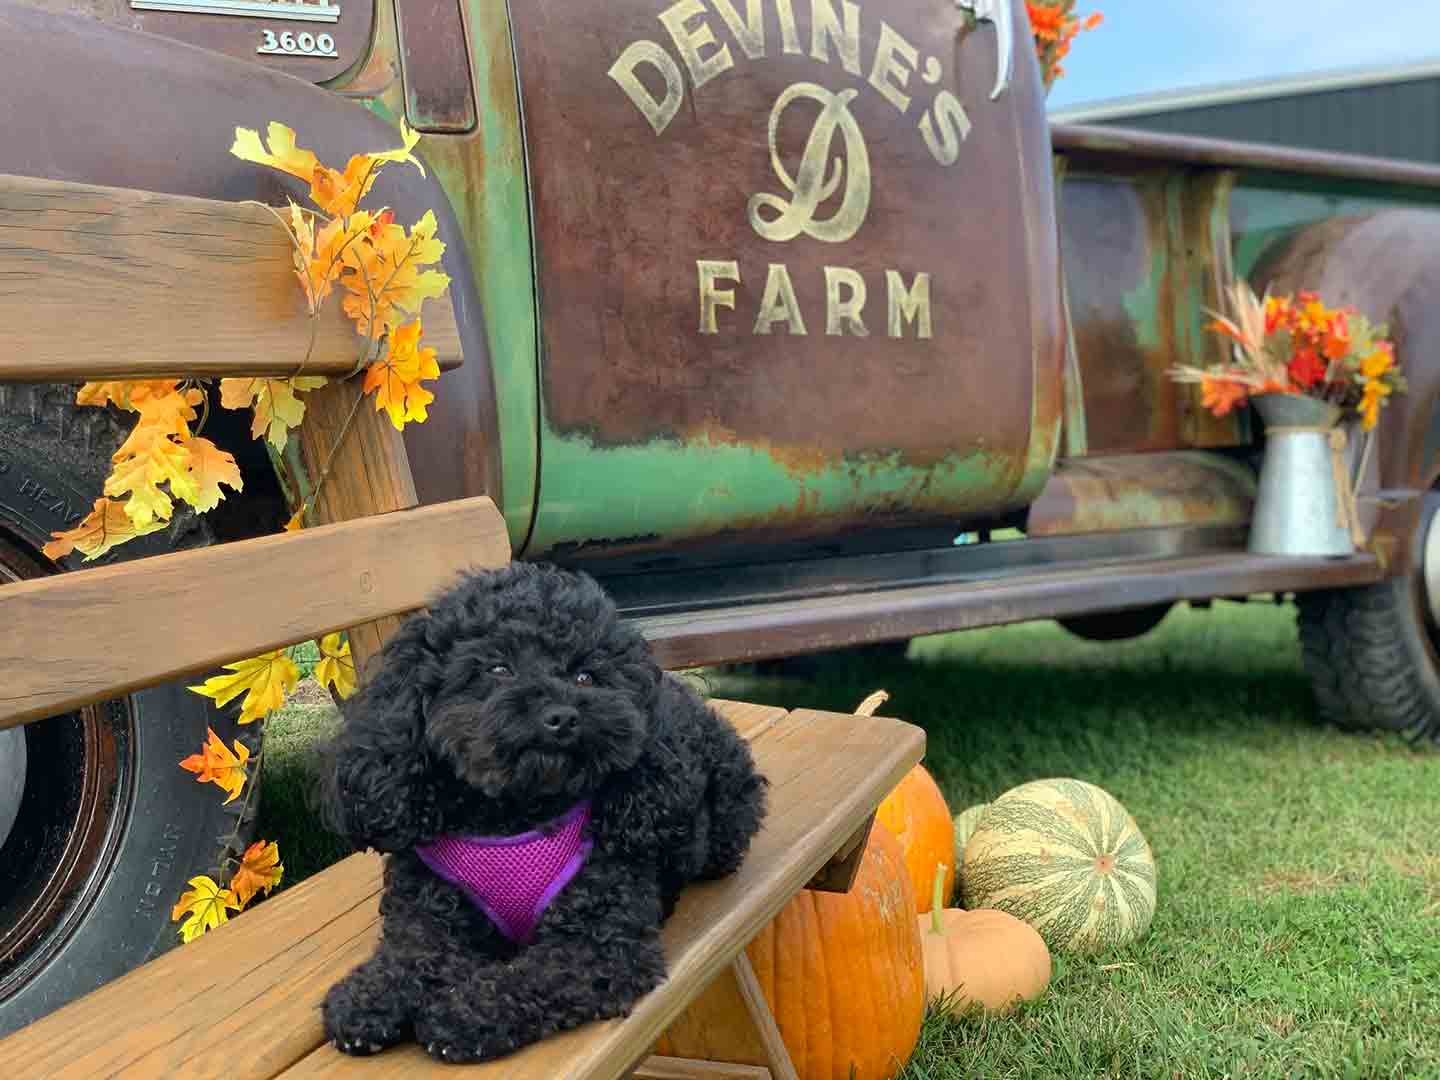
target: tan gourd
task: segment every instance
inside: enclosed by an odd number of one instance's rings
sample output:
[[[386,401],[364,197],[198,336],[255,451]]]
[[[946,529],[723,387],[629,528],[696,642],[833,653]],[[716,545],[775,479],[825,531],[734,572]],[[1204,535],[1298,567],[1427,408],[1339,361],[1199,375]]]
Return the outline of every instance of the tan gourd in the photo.
[[[1009,1012],[1019,1001],[1036,999],[1047,987],[1051,973],[1051,957],[1045,942],[1032,927],[1007,913],[991,909],[972,910],[942,909],[940,899],[945,867],[939,866],[934,878],[932,912],[919,917],[927,997],[943,997],[959,1011],[977,1004],[992,1012]]]

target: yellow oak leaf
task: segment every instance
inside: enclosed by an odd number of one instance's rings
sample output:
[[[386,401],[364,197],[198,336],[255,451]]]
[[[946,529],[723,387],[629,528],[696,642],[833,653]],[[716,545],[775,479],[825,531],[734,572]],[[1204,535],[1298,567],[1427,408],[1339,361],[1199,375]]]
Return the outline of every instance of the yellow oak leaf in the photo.
[[[321,657],[314,670],[314,677],[323,686],[332,687],[342,700],[348,698],[354,693],[356,685],[356,672],[349,642],[339,632],[326,635],[319,641],[318,646]]]
[[[112,472],[105,482],[103,490],[107,496],[116,497],[128,494],[124,510],[138,526],[146,526],[157,520],[166,521],[171,517],[174,497],[193,503],[200,494],[189,474],[190,452],[186,446],[171,439],[156,425],[138,425],[126,445],[130,450],[126,456],[117,455]],[[161,490],[160,484],[168,484],[169,492]]]
[[[287,694],[292,691],[299,681],[299,670],[284,650],[274,650],[253,658],[223,665],[231,674],[212,677],[199,686],[190,686],[190,690],[213,699],[221,708],[244,692],[239,723],[248,724],[267,715],[282,705]]]
[[[250,845],[243,855],[232,877],[230,888],[242,908],[247,905],[256,893],[263,890],[266,895],[281,882],[284,868],[279,859],[278,844],[259,840]]]
[[[212,442],[201,437],[191,437],[185,444],[190,453],[187,473],[197,492],[196,497],[188,500],[196,509],[203,512],[214,508],[224,497],[220,485],[224,484],[234,491],[240,491],[243,487],[242,477],[233,455],[220,449]]]
[[[138,389],[132,397],[132,410],[139,413],[140,419],[125,441],[112,457],[114,462],[146,453],[152,448],[152,444],[157,438],[173,437],[182,443],[190,437],[189,424],[197,418],[196,407],[203,403],[204,393],[194,388],[182,392],[176,389],[146,393]]]
[[[383,163],[390,162],[408,162],[414,165],[422,176],[426,175],[422,163],[411,153],[420,140],[420,135],[409,127],[403,115],[400,120],[400,130],[403,144],[401,148],[389,151],[372,153],[368,155],[377,162]]]
[[[137,411],[140,403],[154,397],[168,395],[177,391],[179,380],[155,380],[96,382],[88,382],[82,385],[76,396],[76,404],[101,407],[109,403],[128,411]]]
[[[208,876],[200,875],[189,879],[190,890],[182,894],[172,910],[172,921],[184,920],[178,931],[183,942],[188,943],[204,933],[228,921],[230,910],[239,910],[240,906],[232,890],[222,888]]]
[[[304,528],[304,517],[308,508],[308,504],[303,504],[284,525],[284,531],[291,532],[300,530]]]
[[[423,268],[439,261],[447,246],[435,237],[437,223],[433,212],[428,211],[407,233],[403,226],[391,223],[370,230],[366,237],[346,249],[342,256],[348,271],[341,279],[341,284],[350,294],[343,299],[344,310],[356,321],[360,335],[375,338],[382,331],[392,331],[406,320],[417,316],[423,301],[444,295],[450,280],[444,272]]]
[[[259,133],[255,130],[236,127],[235,138],[230,151],[237,158],[273,168],[310,182],[320,164],[314,152],[296,147],[294,130],[277,122],[270,122],[267,128],[268,147],[262,143]]]
[[[300,376],[290,378],[238,378],[221,380],[221,405],[231,409],[251,407],[255,410],[250,434],[257,439],[264,435],[276,450],[283,450],[288,440],[288,431],[302,422],[306,407],[296,394],[326,385],[325,377]]]
[[[434,399],[434,395],[419,384],[422,379],[437,379],[440,374],[434,348],[418,348],[422,327],[419,319],[390,333],[386,355],[368,367],[363,386],[363,393],[375,392],[376,411],[385,410],[396,430],[403,430],[406,421],[424,422],[428,418],[427,407]]]
[[[212,782],[230,794],[224,802],[228,804],[240,795],[248,778],[247,762],[250,755],[248,748],[237,739],[234,744],[234,752],[230,751],[213,730],[207,727],[207,740],[200,753],[192,755],[180,761],[180,767],[197,774],[197,782]]]
[[[165,521],[155,520],[146,525],[137,525],[126,511],[124,502],[98,497],[90,514],[73,529],[52,532],[52,540],[41,549],[48,558],[58,560],[78,550],[88,562],[101,556],[122,543],[165,528]]]

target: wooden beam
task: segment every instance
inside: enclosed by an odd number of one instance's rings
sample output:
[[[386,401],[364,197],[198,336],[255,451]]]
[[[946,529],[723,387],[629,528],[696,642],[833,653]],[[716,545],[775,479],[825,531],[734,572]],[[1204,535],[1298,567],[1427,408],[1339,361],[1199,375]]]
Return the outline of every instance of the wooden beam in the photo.
[[[0,586],[0,728],[5,728],[317,636],[350,625],[418,608],[468,566],[502,566],[511,556],[504,521],[489,499],[480,497],[413,510]]]
[[[352,372],[366,344],[333,296],[313,322],[314,346],[307,363],[313,323],[291,263],[292,247],[284,227],[262,206],[0,174],[0,324],[6,328],[7,347],[0,351],[0,381],[35,382],[295,374],[303,363],[306,374],[342,375]],[[449,295],[429,302],[424,309],[425,342],[436,349],[442,370],[460,365],[462,347]]]
[[[306,520],[313,524],[329,524],[412,508],[419,503],[403,437],[383,414],[375,411],[373,397],[361,401],[356,409],[356,398],[363,392],[357,380],[333,383],[307,395],[307,413],[293,444],[299,456],[299,473],[304,477],[303,492],[307,497],[328,465],[329,473]],[[357,672],[361,672],[404,618],[402,613],[346,627]],[[355,411],[347,432],[346,419]]]

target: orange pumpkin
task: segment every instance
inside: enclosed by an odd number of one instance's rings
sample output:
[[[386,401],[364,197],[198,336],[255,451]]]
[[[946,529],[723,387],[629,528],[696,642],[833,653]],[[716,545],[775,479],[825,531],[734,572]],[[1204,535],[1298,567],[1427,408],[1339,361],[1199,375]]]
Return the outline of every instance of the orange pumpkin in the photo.
[[[917,902],[916,911],[922,914],[931,910],[931,887],[937,864],[947,867],[942,894],[946,899],[953,894],[955,855],[954,823],[946,802],[934,780],[923,765],[916,765],[877,809],[876,820],[899,840]]]
[[[913,892],[897,841],[885,830],[873,829],[852,888],[846,895],[802,890],[748,946],[747,954],[801,1080],[890,1080],[901,1071],[917,1044],[924,1008],[924,983],[919,930],[915,920]],[[654,1048],[658,1054],[754,1065],[767,1064],[754,1053],[743,1008],[731,985],[729,992],[708,990],[689,1007]]]
[[[1019,1001],[1037,998],[1047,987],[1051,974],[1051,955],[1042,937],[1032,926],[1002,911],[991,909],[974,910],[941,909],[938,896],[942,874],[936,872],[934,910],[918,919],[923,951],[927,997],[951,996],[948,1000],[958,1011],[977,1004],[992,1012],[1008,1013]]]

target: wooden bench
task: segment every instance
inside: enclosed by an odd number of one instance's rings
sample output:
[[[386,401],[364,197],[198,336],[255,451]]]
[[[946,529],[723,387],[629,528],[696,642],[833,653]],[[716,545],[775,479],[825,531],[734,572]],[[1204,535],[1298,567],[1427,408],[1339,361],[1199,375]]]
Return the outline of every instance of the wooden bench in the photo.
[[[355,431],[335,459],[335,474],[317,510],[325,524],[310,529],[0,586],[0,668],[7,672],[0,717],[2,729],[348,627],[358,660],[371,653],[404,613],[420,607],[468,566],[501,566],[511,558],[505,524],[489,499],[477,498],[417,509],[403,442],[364,408]],[[662,931],[670,977],[626,1018],[564,1033],[497,1062],[469,1068],[476,1077],[550,1079],[633,1075],[648,1080],[793,1078],[795,1074],[744,953],[746,944],[800,888],[848,889],[876,806],[923,754],[924,733],[899,721],[717,701],[716,705],[747,739],[772,786],[770,816],[738,874],[688,889]],[[0,1041],[0,1065],[16,1077],[263,1077],[456,1075],[456,1067],[435,1065],[411,1044],[365,1059],[346,1058],[324,1044],[318,1005],[329,986],[370,953],[377,936],[381,859],[364,853],[350,858]],[[685,1006],[717,979],[729,980],[753,1019],[752,1039],[767,1067],[646,1059],[648,1048]],[[155,213],[195,211],[160,197],[0,178],[0,225],[16,204],[29,214],[50,213],[59,200],[101,200],[106,215],[95,230],[122,235],[162,265],[173,230],[156,225]],[[280,282],[293,289],[287,248],[262,210],[248,218],[224,204],[240,243],[269,230],[247,272],[274,301],[269,318],[286,305]],[[51,350],[55,362],[0,364],[0,377],[33,381],[102,374],[99,367],[61,364],[72,352]],[[82,280],[107,280],[109,254],[77,237],[67,271]],[[223,359],[207,364],[206,375],[260,374],[246,355],[241,324]],[[301,434],[309,462],[324,443],[314,432],[341,410],[320,391]],[[161,356],[143,371],[107,365],[107,379],[184,373],[180,359]],[[99,345],[105,328],[87,317],[75,323]],[[344,350],[337,347],[326,370],[342,370]],[[144,596],[144,619],[134,618],[135,596]],[[286,342],[298,339],[293,312]],[[21,215],[17,243],[28,243]]]

